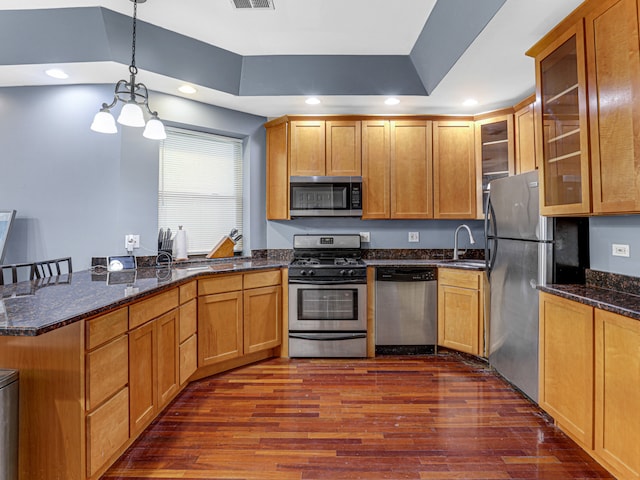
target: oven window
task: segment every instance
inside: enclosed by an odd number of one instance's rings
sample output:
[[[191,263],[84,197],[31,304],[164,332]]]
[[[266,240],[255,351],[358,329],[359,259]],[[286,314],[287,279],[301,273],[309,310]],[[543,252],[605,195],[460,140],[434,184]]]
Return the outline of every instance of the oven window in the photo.
[[[358,290],[341,288],[339,289],[331,289],[323,288],[321,289],[304,289],[298,290],[298,320],[358,320]]]

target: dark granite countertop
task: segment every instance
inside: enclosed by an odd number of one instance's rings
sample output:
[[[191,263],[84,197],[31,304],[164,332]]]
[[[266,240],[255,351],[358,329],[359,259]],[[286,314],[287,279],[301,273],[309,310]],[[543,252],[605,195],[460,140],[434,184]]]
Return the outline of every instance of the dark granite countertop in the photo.
[[[0,287],[0,336],[35,336],[136,301],[174,287],[198,277],[219,273],[243,272],[262,269],[277,268],[287,265],[285,261],[268,259],[254,259],[243,257],[238,259],[219,261],[178,264],[171,268],[140,268],[134,272],[123,272],[107,273],[105,269],[80,271],[57,277],[52,277]]]
[[[571,284],[569,285],[555,285],[538,286],[538,290],[552,294],[587,305],[595,307],[625,316],[640,320],[640,296],[592,286]]]
[[[540,285],[536,287],[541,291],[552,294],[584,304],[632,318],[640,320],[640,277],[635,277],[587,269],[585,285],[577,284],[562,285],[558,284],[546,285]]]

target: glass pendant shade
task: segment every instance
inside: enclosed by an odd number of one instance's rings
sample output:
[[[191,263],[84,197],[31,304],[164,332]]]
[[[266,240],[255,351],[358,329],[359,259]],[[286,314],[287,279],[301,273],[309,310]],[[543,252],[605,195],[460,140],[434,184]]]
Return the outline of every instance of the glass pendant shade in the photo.
[[[166,134],[163,123],[156,117],[153,117],[147,122],[146,127],[143,133],[143,137],[154,140],[161,140],[166,139]]]
[[[117,133],[117,128],[115,120],[111,113],[107,110],[101,110],[95,115],[92,123],[90,128],[94,131],[101,133],[106,133],[110,134]]]
[[[126,126],[137,127],[145,127],[145,122],[142,110],[135,102],[127,102],[122,108],[121,112],[116,122]]]

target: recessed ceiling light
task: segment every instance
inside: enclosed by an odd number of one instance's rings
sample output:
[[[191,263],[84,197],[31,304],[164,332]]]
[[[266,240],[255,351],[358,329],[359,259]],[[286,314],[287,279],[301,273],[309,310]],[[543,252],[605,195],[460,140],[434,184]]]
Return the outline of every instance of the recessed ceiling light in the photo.
[[[307,104],[312,105],[317,105],[321,103],[320,99],[319,99],[315,97],[310,97],[305,100],[306,105]]]
[[[474,106],[478,104],[478,101],[472,98],[467,98],[463,103],[464,106]]]
[[[400,100],[396,98],[392,97],[388,98],[387,98],[384,103],[387,105],[396,105],[400,103]]]
[[[67,73],[62,70],[57,68],[52,68],[54,69],[49,69],[45,71],[46,72],[44,73],[53,78],[60,79],[65,79],[69,77]]]
[[[177,89],[181,92],[187,94],[193,94],[197,91],[193,86],[184,84]]]

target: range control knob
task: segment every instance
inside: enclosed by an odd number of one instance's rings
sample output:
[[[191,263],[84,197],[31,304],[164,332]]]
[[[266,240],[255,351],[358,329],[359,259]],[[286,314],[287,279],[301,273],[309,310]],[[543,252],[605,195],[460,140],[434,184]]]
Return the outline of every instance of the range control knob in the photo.
[[[347,271],[343,269],[344,270],[340,270],[339,273],[339,275],[344,276],[348,274],[348,272]]]
[[[307,275],[307,271],[305,270],[301,270],[300,273],[302,276],[306,276]]]
[[[349,276],[351,276],[355,275],[355,271],[354,270],[350,270],[347,272]]]
[[[315,275],[315,271],[313,270],[309,270],[308,275],[312,276]]]

